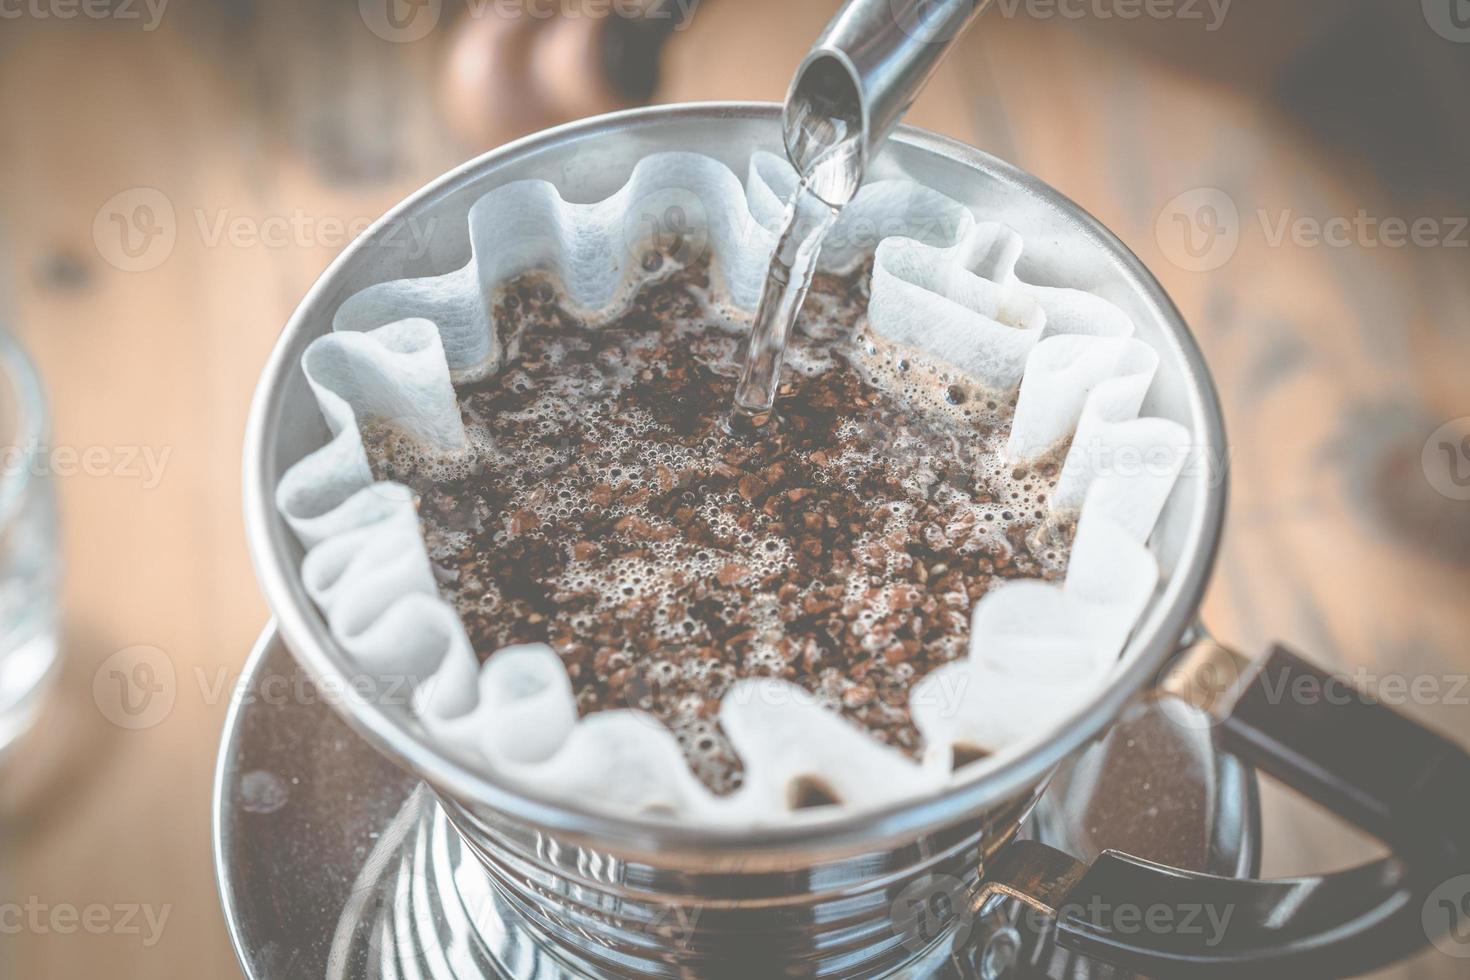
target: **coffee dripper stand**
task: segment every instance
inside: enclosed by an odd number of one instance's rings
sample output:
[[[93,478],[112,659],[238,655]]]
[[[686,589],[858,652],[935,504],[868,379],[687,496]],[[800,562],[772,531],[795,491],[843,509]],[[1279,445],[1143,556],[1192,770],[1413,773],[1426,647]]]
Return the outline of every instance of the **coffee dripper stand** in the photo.
[[[217,871],[230,932],[245,973],[252,980],[283,977],[568,980],[578,976],[542,948],[458,838],[429,792],[352,732],[314,687],[271,628],[250,655],[242,691],[229,716],[217,772],[213,810]],[[1246,766],[1216,752],[1206,730],[1182,726],[1154,702],[1140,706],[1089,752],[1055,776],[1021,833],[1087,859],[1115,846],[1176,866],[1228,876],[1252,876],[1258,865],[1259,807],[1254,773]],[[825,195],[838,207],[855,191],[868,161],[901,118],[951,43],[988,3],[857,0],[842,8],[802,64],[788,96],[784,128],[788,157],[804,173],[825,148],[810,136],[812,119],[838,112],[860,131],[849,184]],[[1019,904],[977,920],[967,914],[958,882],[930,881],[894,906],[894,928],[921,956],[896,976],[920,978],[1123,976],[1058,949],[1044,928],[1032,928]],[[832,87],[834,74],[852,82]]]
[[[353,732],[269,628],[249,658],[227,725],[216,776],[214,808],[216,871],[232,940],[248,980],[319,977],[341,980],[584,980],[541,945],[455,833],[430,793]],[[1230,877],[1250,877],[1258,872],[1260,821],[1256,776],[1250,768],[1216,750],[1206,726],[1188,724],[1172,704],[1147,700],[1128,714],[1106,738],[1057,774],[1020,833],[1087,860],[1114,848],[1174,866]],[[894,930],[922,956],[893,977],[941,980],[1012,977],[1063,980],[1127,976],[1065,951],[1014,902],[983,918],[970,917],[956,883],[938,879],[902,896],[894,907]]]

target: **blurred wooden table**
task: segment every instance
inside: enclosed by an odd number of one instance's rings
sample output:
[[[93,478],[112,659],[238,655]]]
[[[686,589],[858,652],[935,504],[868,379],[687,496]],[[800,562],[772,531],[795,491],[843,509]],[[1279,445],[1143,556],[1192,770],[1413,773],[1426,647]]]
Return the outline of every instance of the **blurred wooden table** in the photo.
[[[468,154],[445,136],[434,107],[437,39],[390,45],[362,28],[355,5],[271,2],[169,8],[156,32],[134,23],[19,19],[0,36],[0,203],[3,314],[37,357],[53,395],[56,445],[150,451],[165,463],[159,480],[117,471],[60,480],[66,529],[66,676],[39,739],[16,768],[0,775],[0,902],[149,907],[169,914],[160,936],[43,932],[0,938],[0,975],[8,977],[228,977],[238,975],[217,908],[209,845],[210,778],[219,732],[241,661],[267,617],[246,556],[238,502],[240,440],[252,385],[281,324],[348,233]],[[988,17],[916,106],[910,120],[986,148],[1048,179],[1111,225],[1157,272],[1198,332],[1223,392],[1233,440],[1231,528],[1206,611],[1213,628],[1252,650],[1277,637],[1326,660],[1379,672],[1452,679],[1470,668],[1464,640],[1470,579],[1470,507],[1431,492],[1418,465],[1423,442],[1442,421],[1470,414],[1470,250],[1450,247],[1339,248],[1270,240],[1281,217],[1465,215],[1470,203],[1396,186],[1374,156],[1310,137],[1260,76],[1227,88],[1066,22]],[[671,45],[661,99],[780,98],[792,69],[835,3],[713,0]],[[118,649],[153,646],[173,669],[175,704],[160,724],[135,732],[110,724],[91,694],[95,670]],[[1344,863],[1366,847],[1272,796],[1271,866],[1291,872]],[[1193,188],[1220,188],[1240,212],[1238,249],[1215,270],[1195,272],[1179,230],[1206,217],[1195,209],[1177,226],[1169,203]],[[163,195],[177,235],[166,255],[121,252],[93,227],[108,200],[143,187]],[[1470,46],[1453,46],[1421,25],[1398,38],[1415,66],[1464,65]],[[1470,742],[1470,713],[1461,700],[1405,708]],[[1449,101],[1460,86],[1404,110],[1463,134],[1465,107]],[[1454,961],[1428,954],[1395,976],[1460,976]]]

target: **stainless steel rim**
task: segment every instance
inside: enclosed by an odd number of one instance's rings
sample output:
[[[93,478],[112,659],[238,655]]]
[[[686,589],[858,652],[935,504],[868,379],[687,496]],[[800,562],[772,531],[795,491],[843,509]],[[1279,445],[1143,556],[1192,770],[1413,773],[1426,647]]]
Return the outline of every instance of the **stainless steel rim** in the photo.
[[[243,698],[231,698],[224,725],[224,737],[214,766],[211,811],[211,839],[217,889],[228,933],[233,947],[243,967],[249,963],[246,938],[241,932],[242,918],[236,904],[236,885],[232,868],[225,858],[229,851],[229,822],[226,818],[228,808],[234,804],[229,769],[234,758],[236,742],[239,736],[239,717],[247,705]],[[270,623],[256,640],[242,670],[242,677],[249,677],[264,659],[275,633],[274,623]]]
[[[722,854],[764,855],[857,853],[944,827],[1040,782],[1059,762],[1103,731],[1135,694],[1150,683],[1192,621],[1209,577],[1222,528],[1226,490],[1222,474],[1205,484],[1176,567],[1130,643],[1125,667],[1082,709],[1031,747],[941,792],[876,811],[842,814],[800,825],[749,832],[689,826],[608,814],[503,784],[449,756],[375,704],[357,699],[343,708],[350,724],[376,747],[448,796],[482,805],[568,839],[635,855]],[[315,308],[330,296],[327,284],[404,215],[450,193],[505,160],[568,140],[690,119],[762,119],[779,126],[780,106],[766,103],[701,103],[614,113],[552,129],[506,145],[448,173],[396,206],[335,260],[292,316],[270,358],[254,397],[247,429],[243,470],[245,519],[250,549],[260,583],[288,646],[317,680],[341,678],[344,659],[301,585],[287,530],[274,509],[274,486],[265,463],[267,442],[282,420],[281,388],[298,368],[289,341],[305,331]],[[1048,208],[1070,214],[1082,231],[1126,268],[1131,284],[1165,321],[1187,377],[1189,407],[1201,448],[1212,459],[1223,459],[1224,428],[1215,390],[1202,356],[1182,317],[1149,271],[1113,234],[1057,191],[1012,166],[954,140],[905,126],[892,139],[1016,186]]]

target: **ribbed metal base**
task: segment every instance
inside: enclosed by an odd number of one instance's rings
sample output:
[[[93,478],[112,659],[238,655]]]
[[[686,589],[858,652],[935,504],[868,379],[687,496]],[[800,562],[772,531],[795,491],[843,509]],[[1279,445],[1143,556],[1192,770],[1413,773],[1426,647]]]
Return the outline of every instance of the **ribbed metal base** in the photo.
[[[333,942],[329,980],[583,980],[609,977],[583,962],[569,964],[534,939],[529,926],[492,883],[429,793],[415,791],[380,842],[380,853],[370,856],[352,894],[360,899],[346,909]],[[969,980],[978,976],[987,946],[971,928],[949,927],[899,971],[887,974],[894,980]],[[1003,945],[1013,941],[1007,934],[999,939]]]
[[[247,696],[239,699],[228,722],[217,775],[215,813],[217,871],[226,915],[246,976],[252,980],[321,976],[336,980],[600,980],[615,974],[556,954],[507,899],[428,791],[383,759],[318,699],[273,696],[271,692],[309,690],[289,653],[267,632],[246,666]],[[1147,857],[1221,874],[1248,874],[1254,870],[1258,829],[1253,776],[1230,760],[1214,754],[1206,734],[1170,723],[1158,710],[1145,709],[1123,722],[1118,731],[1054,780],[1025,832],[1082,857],[1114,845]],[[921,923],[912,960],[886,974],[887,980],[989,980],[1000,977],[1102,978],[1107,974],[1002,921],[976,922],[966,915],[960,893],[958,914]],[[905,928],[895,907],[895,929]]]
[[[463,844],[429,794],[421,789],[414,792],[381,838],[378,851],[369,856],[351,894],[358,900],[349,904],[338,924],[329,961],[328,980],[450,980],[454,978],[514,978],[518,980],[564,980],[576,977],[530,941],[483,871],[466,856]]]

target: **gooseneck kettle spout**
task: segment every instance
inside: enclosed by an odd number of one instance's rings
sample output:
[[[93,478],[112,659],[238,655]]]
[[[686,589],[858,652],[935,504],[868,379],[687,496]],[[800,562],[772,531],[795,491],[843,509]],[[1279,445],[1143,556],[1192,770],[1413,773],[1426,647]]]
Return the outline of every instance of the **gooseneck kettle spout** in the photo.
[[[813,191],[830,205],[843,206],[856,192],[869,162],[933,74],[946,52],[992,0],[848,0],[826,27],[796,73],[787,96],[783,120],[784,140],[788,157],[800,174],[811,177]]]
[[[801,179],[787,207],[755,316],[742,374],[735,391],[732,425],[760,429],[772,418],[785,349],[814,274],[823,240],[841,208],[857,194],[868,164],[962,31],[987,6],[990,0],[849,0],[830,22],[798,70],[788,94],[783,117],[784,145]]]

